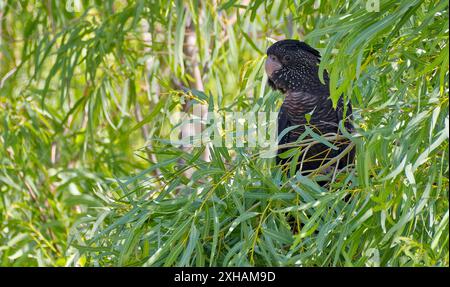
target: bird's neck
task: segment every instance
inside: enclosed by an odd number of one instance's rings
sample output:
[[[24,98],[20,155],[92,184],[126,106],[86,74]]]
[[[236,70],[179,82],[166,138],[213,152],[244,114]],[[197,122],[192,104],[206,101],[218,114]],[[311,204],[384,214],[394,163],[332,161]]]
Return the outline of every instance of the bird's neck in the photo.
[[[316,98],[318,99],[325,95],[328,96],[329,94],[329,90],[328,81],[324,84],[319,81],[321,80],[315,78],[311,78],[311,79],[300,81],[296,88],[292,89],[288,89],[286,90],[286,94],[299,93],[307,93],[318,96]]]
[[[319,71],[318,66],[309,66],[307,67],[303,67],[299,76],[295,78],[295,80],[290,86],[289,84],[285,92],[286,94],[291,93],[296,93],[303,92],[315,95],[323,95],[329,93],[329,78],[326,69],[323,74],[324,83],[321,82],[319,76]]]

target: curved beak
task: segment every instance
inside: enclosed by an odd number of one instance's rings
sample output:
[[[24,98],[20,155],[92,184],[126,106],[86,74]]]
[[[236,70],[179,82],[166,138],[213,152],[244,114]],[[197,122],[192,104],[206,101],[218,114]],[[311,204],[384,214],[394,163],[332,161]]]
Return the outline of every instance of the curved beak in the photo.
[[[268,55],[267,59],[265,63],[265,70],[269,78],[271,77],[274,72],[282,68],[282,67],[281,63],[278,60],[276,56],[272,55]]]

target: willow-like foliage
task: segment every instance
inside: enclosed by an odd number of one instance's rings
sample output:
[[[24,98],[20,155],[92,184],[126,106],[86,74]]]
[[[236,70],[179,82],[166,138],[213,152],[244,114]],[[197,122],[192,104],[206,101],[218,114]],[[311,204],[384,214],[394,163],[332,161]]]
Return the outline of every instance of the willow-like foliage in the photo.
[[[68,1],[0,0],[0,266],[449,266],[449,112],[449,46],[448,1],[413,0],[251,1],[74,0]],[[353,104],[356,134],[351,137],[357,149],[355,167],[333,174],[330,185],[321,187],[314,181],[318,178],[296,175],[286,178],[272,160],[261,158],[259,148],[206,146],[189,149],[172,146],[168,140],[175,126],[169,117],[196,102],[217,113],[277,111],[282,96],[268,88],[263,66],[266,48],[276,39],[299,38],[322,52],[321,70],[329,71],[331,99],[335,102],[341,94]],[[294,217],[299,232],[291,233],[288,217]],[[299,149],[289,154],[298,159]],[[211,160],[203,157],[207,149]]]

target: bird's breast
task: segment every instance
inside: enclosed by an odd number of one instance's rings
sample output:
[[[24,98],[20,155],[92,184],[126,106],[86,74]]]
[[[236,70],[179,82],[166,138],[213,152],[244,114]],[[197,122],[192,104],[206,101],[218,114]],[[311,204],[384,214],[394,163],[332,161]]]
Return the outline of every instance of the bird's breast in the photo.
[[[297,92],[295,93],[288,93],[283,104],[283,109],[287,116],[291,125],[299,125],[301,126],[308,125],[319,133],[335,132],[337,125],[337,120],[333,111],[332,104],[330,100],[325,97],[320,97],[306,93]],[[304,131],[304,126],[297,131],[301,132]],[[307,113],[311,116],[307,120]]]
[[[315,97],[306,93],[296,92],[298,93],[287,93],[285,100],[283,104],[288,114],[292,118],[298,118],[296,117],[301,116],[304,118],[305,115],[312,112],[319,104]]]

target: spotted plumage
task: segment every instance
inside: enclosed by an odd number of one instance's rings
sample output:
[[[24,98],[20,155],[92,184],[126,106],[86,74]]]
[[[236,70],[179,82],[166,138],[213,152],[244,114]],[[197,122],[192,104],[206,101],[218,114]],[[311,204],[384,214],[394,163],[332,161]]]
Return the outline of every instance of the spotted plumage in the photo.
[[[279,145],[295,142],[301,134],[305,132],[307,126],[317,134],[322,135],[329,133],[339,133],[338,125],[340,121],[344,120],[345,126],[350,133],[354,130],[350,121],[352,111],[350,102],[347,106],[346,116],[344,116],[344,104],[341,97],[335,110],[332,106],[332,102],[329,98],[329,80],[326,70],[324,74],[324,84],[320,81],[319,74],[320,53],[305,43],[297,40],[282,40],[269,47],[267,51],[266,69],[269,85],[274,89],[279,90],[286,96],[279,112],[278,123],[278,133],[289,127],[299,125],[299,127],[287,133],[280,141]],[[301,155],[297,169],[304,174],[308,174],[321,166],[334,157],[340,154],[349,144],[349,140],[342,140],[333,142],[340,150],[334,150],[322,144],[316,144],[310,147]],[[354,161],[354,150],[345,157],[339,161],[339,169]],[[277,165],[288,166],[289,159],[283,159],[277,157]],[[279,150],[278,154],[285,152],[287,148]],[[310,115],[309,122],[306,116]]]

